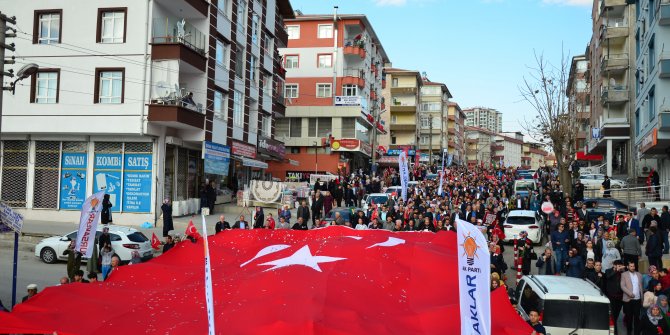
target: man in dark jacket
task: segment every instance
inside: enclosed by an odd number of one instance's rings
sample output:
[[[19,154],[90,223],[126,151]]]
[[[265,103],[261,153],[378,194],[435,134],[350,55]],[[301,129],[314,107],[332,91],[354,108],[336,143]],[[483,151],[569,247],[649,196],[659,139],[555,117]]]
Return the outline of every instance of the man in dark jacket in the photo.
[[[174,247],[174,241],[171,235],[169,235],[166,237],[166,241],[163,247],[163,253],[165,253],[169,250]]]
[[[569,237],[568,233],[564,230],[565,228],[563,224],[559,224],[557,230],[551,233],[551,239],[552,247],[554,251],[557,263],[559,267],[563,267],[565,263],[567,257],[568,249]]]
[[[613,267],[605,272],[605,278],[604,285],[605,289],[604,292],[610,301],[611,316],[613,320],[618,320],[619,315],[623,306],[623,292],[621,288],[621,276],[625,269],[622,260],[615,260],[613,263]],[[617,327],[617,322],[614,322],[615,328],[614,334],[618,334]]]
[[[664,245],[664,249],[663,253],[668,254],[670,250],[670,246],[668,236],[668,232],[670,229],[670,213],[668,210],[668,206],[663,206],[662,211],[660,217],[660,225],[659,229],[663,238]]]
[[[574,192],[573,201],[577,202],[578,201],[583,201],[584,199],[584,190],[585,190],[584,186],[578,178],[577,180],[574,187]]]
[[[302,218],[303,222],[307,223],[311,217],[310,214],[310,210],[308,206],[306,201],[303,201],[297,212],[297,218]]]
[[[503,255],[500,252],[500,248],[494,243],[490,243],[490,247],[491,271],[499,274],[500,278],[503,278],[503,275],[508,267],[504,261]]]
[[[648,256],[649,266],[653,265],[658,268],[662,268],[661,259],[663,252],[663,239],[660,235],[660,232],[655,221],[653,221],[650,226],[651,235],[650,235],[648,241],[647,239],[645,254]]]
[[[225,217],[222,213],[222,216],[221,214],[219,220],[215,225],[215,233],[217,234],[221,232],[222,230],[227,229],[231,229],[230,225],[226,220],[225,222]]]
[[[293,225],[291,229],[296,230],[308,230],[307,222],[303,220],[303,218],[302,217],[298,217],[297,222]]]
[[[571,248],[569,252],[567,261],[565,261],[565,270],[566,276],[576,278],[582,278],[582,273],[584,269],[584,265],[583,260],[581,256],[575,248]]]
[[[602,271],[602,262],[596,262],[592,259],[587,259],[587,264],[585,269],[582,275],[582,278],[587,279],[603,290],[605,285],[604,283],[605,277]]]
[[[603,195],[604,198],[610,198],[611,196],[611,182],[609,178],[610,177],[606,175],[604,176],[604,180],[601,184],[604,190]]]

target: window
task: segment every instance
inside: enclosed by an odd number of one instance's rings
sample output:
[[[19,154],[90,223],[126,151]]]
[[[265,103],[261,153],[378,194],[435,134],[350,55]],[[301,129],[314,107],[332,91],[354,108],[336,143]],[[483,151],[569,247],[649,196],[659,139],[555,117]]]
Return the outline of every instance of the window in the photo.
[[[300,147],[290,147],[290,153],[293,154],[299,154],[300,152]]]
[[[285,87],[285,98],[298,98],[299,94],[298,84],[286,84]]]
[[[242,0],[238,2],[237,19],[237,28],[238,32],[243,33],[246,25],[246,17],[247,19],[246,6],[247,6],[246,1]]]
[[[648,3],[648,7],[649,19],[650,25],[653,23],[655,16],[656,7],[654,1],[656,0],[649,0]]]
[[[318,25],[318,38],[332,38],[333,36],[333,25],[331,24],[324,24],[322,25]]]
[[[271,137],[271,117],[268,115],[262,115],[261,124],[261,135],[268,137]]]
[[[317,66],[320,68],[328,68],[332,67],[332,54],[320,54],[317,56],[318,58]]]
[[[429,143],[429,136],[425,135],[422,135],[420,138],[420,144],[423,144],[424,145]]]
[[[237,126],[242,127],[244,122],[243,107],[243,95],[240,91],[234,90],[233,97],[233,122],[235,126]]]
[[[218,0],[217,3],[217,9],[225,15],[227,15],[228,10],[227,8],[228,0]]]
[[[438,102],[431,102],[429,103],[422,103],[422,111],[439,111],[441,108],[441,104]]]
[[[640,133],[640,111],[638,108],[635,112],[635,121],[636,135],[639,135]]]
[[[317,84],[317,95],[316,93],[317,98],[327,98],[332,96],[332,84],[328,83],[330,84]]]
[[[245,51],[244,47],[240,47],[238,44],[237,48],[235,62],[236,60],[235,69],[235,73],[238,78],[243,78],[243,76],[245,69]]]
[[[284,64],[285,69],[299,68],[299,55],[286,55],[285,58],[285,66]]]
[[[255,13],[252,17],[252,32],[251,30],[252,43],[258,45],[258,35],[259,19],[258,15],[255,15]]]
[[[392,87],[398,87],[399,81],[398,83],[398,78],[393,78],[392,81]]]
[[[97,38],[96,42],[101,43],[126,43],[126,18],[127,8],[100,8],[98,11]]]
[[[430,128],[430,119],[431,118],[423,116],[425,117],[421,117],[421,127],[424,128]]]
[[[223,92],[216,90],[214,93],[213,109],[214,117],[219,119],[222,120],[226,120],[226,108],[225,108],[227,100],[223,98],[225,97],[224,96]]]
[[[356,135],[356,118],[352,117],[346,117],[341,119],[341,126],[342,124],[341,132],[341,137],[344,138],[354,138]]]
[[[227,69],[227,53],[226,46],[222,41],[218,40],[216,42],[216,62],[217,64],[222,66]]]
[[[302,118],[290,118],[290,137],[294,138],[297,137],[302,137]]]
[[[655,34],[651,36],[648,46],[648,63],[649,69],[648,73],[651,74],[651,73],[654,69],[656,64],[654,44]]]
[[[298,25],[293,25],[291,26],[286,26],[286,30],[288,37],[288,39],[299,39],[300,37],[300,26]]]
[[[308,118],[308,137],[316,137],[317,131],[317,118]]]
[[[353,84],[342,85],[342,95],[345,96],[357,96],[358,94],[358,86]]]
[[[650,89],[648,96],[648,119],[649,121],[654,120],[656,115],[655,110],[655,86]]]
[[[391,115],[391,122],[392,124],[396,124],[397,122],[397,115]]]
[[[47,10],[45,11],[35,11],[34,15],[33,38],[33,44],[48,44],[61,43],[62,15],[62,10]]]
[[[392,136],[391,139],[391,144],[395,145],[397,141],[397,138],[394,136]]]
[[[249,75],[249,79],[253,87],[254,86],[258,86],[256,82],[257,78],[256,74],[257,66],[258,61],[256,56],[252,55],[250,58]]]
[[[58,103],[59,91],[59,78],[60,70],[56,69],[41,69],[36,75],[32,76],[32,81],[31,102],[35,103],[48,104]]]
[[[326,136],[324,135],[332,132],[332,118],[326,117],[322,117],[318,118],[308,118],[308,137]]]
[[[94,97],[94,103],[109,104],[124,103],[124,83],[125,69],[121,68],[96,68],[96,77]]]

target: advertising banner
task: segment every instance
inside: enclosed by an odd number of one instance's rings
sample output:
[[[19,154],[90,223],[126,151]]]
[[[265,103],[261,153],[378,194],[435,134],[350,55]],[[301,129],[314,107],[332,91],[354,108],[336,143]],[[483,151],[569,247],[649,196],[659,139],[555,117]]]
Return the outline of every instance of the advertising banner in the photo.
[[[80,210],[85,199],[86,191],[86,179],[87,157],[87,153],[77,153],[63,152],[61,159],[60,192],[60,209],[65,210]]]
[[[237,156],[250,158],[255,159],[256,157],[256,147],[252,145],[247,144],[236,141],[232,141],[231,153]]]
[[[485,237],[477,227],[463,220],[456,219],[458,231],[457,236],[459,295],[461,322],[461,334],[472,335],[491,335],[490,272],[490,256]]]
[[[399,163],[399,170],[401,182],[402,190],[402,195],[403,201],[407,202],[407,190],[409,179],[409,174],[407,158],[405,152],[401,152],[398,159]]]
[[[100,213],[102,208],[102,201],[105,193],[104,191],[100,191],[87,198],[82,207],[80,218],[80,223],[75,246],[75,250],[78,251],[87,258],[90,258],[95,247],[95,243],[94,242],[100,217]]]
[[[108,153],[110,154],[95,154],[94,163],[94,192],[105,191],[105,193],[110,195],[110,201],[112,205],[111,210],[114,212],[119,212],[121,208],[120,204],[121,196],[123,159],[121,154]]]
[[[203,153],[204,155],[204,172],[207,174],[212,174],[224,176],[227,176],[229,172],[230,158],[230,153],[231,151],[229,146],[223,145],[216,143],[205,141]]]
[[[124,189],[123,194],[123,212],[147,213],[150,212],[151,204],[152,168],[152,154],[132,154],[126,153],[124,160],[123,185]]]
[[[4,203],[0,201],[0,233],[5,232],[13,231],[19,233],[22,231],[23,219],[22,215],[13,211],[13,209]]]

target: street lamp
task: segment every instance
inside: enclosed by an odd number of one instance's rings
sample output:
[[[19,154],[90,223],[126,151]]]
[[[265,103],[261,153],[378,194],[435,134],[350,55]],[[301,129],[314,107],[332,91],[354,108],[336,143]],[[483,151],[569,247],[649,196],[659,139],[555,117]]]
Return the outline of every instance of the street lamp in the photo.
[[[29,77],[33,75],[38,72],[39,66],[34,63],[30,63],[25,65],[20,69],[18,70],[17,75],[17,79],[12,82],[10,88],[11,89],[13,95],[15,92],[15,87],[18,82]]]

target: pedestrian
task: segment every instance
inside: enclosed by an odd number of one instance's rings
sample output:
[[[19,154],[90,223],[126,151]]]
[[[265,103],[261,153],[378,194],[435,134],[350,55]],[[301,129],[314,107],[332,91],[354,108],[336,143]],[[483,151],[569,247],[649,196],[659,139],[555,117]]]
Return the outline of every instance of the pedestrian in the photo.
[[[501,278],[507,269],[507,266],[504,260],[503,256],[500,251],[500,247],[494,243],[490,243],[489,247],[490,253],[491,268],[491,272],[497,272]]]
[[[84,271],[82,270],[76,270],[74,278],[73,283],[89,283],[89,281],[84,278]]]
[[[636,269],[638,269],[638,264],[639,258],[642,254],[641,247],[639,240],[637,237],[637,232],[634,228],[630,228],[628,235],[622,238],[620,242],[620,249],[622,250],[624,263],[632,262],[636,265]]]
[[[602,185],[603,191],[603,197],[606,198],[611,198],[611,182],[608,175],[604,175],[604,180],[601,185]]]
[[[94,283],[98,282],[97,272],[90,272],[87,276],[89,283]]]
[[[307,230],[309,229],[306,221],[304,221],[302,217],[298,217],[297,222],[293,225],[291,229],[294,230]]]
[[[618,320],[623,304],[623,291],[621,285],[622,277],[625,267],[620,259],[613,263],[612,268],[605,271],[604,292],[610,302],[610,306],[611,316],[613,320]],[[617,322],[614,322],[614,326],[615,330],[614,334],[619,334]]]
[[[323,215],[326,216],[329,214],[332,209],[334,205],[335,201],[330,191],[325,191],[323,197]]]
[[[649,230],[651,233],[645,247],[645,253],[648,258],[649,264],[650,266],[654,265],[658,268],[662,268],[661,259],[663,252],[663,239],[660,235],[660,232],[655,221],[652,221]]]
[[[613,262],[616,260],[620,260],[621,258],[619,251],[615,247],[615,245],[613,241],[607,241],[606,244],[605,252],[603,253],[602,260],[602,265],[605,270],[609,269],[613,266]]]
[[[224,230],[228,230],[232,228],[231,227],[230,224],[226,221],[225,220],[225,215],[221,214],[219,218],[219,221],[216,222],[215,227],[215,234],[217,234]]]
[[[264,228],[274,230],[276,225],[276,223],[273,217],[272,213],[269,213],[265,223]]]
[[[172,212],[172,205],[170,199],[166,198],[165,198],[161,207],[163,220],[163,237],[167,237],[168,236],[170,231],[174,229],[173,223]]]
[[[118,256],[112,256],[111,260],[109,274],[106,276],[109,277],[113,272],[117,271],[121,263],[121,262]]]
[[[297,218],[302,218],[304,223],[307,223],[310,219],[311,218],[310,214],[310,210],[308,206],[307,207],[307,202],[303,200],[300,207],[298,208],[297,213]]]
[[[546,330],[542,324],[540,322],[540,317],[538,311],[534,309],[531,309],[528,314],[529,318],[528,323],[532,328],[534,332],[530,335],[546,335]]]
[[[318,226],[320,220],[322,216],[322,212],[324,208],[324,199],[321,195],[320,191],[316,191],[315,195],[312,202],[312,226],[314,227]]]
[[[663,254],[668,254],[670,251],[670,244],[668,236],[670,229],[670,213],[666,204],[662,209],[660,216],[660,224],[659,228],[662,239],[663,237],[664,249]]]
[[[280,216],[279,218],[279,222],[276,228],[279,229],[289,229],[290,227],[289,223],[286,220],[284,216]]]
[[[99,267],[99,249],[98,242],[99,238],[95,238],[93,242],[93,250],[91,256],[88,260],[86,265],[86,269],[88,273],[95,272],[97,272]]]
[[[104,225],[106,225],[112,222],[113,222],[111,209],[113,205],[110,200],[110,195],[108,194],[104,194],[102,203],[102,207],[100,215],[100,222]]]
[[[651,185],[653,186],[654,192],[655,201],[660,201],[660,177],[658,173],[655,169],[652,169],[651,178]]]
[[[247,221],[246,222],[245,217],[244,215],[240,215],[239,220],[238,220],[233,224],[232,229],[249,229],[249,225]]]
[[[162,252],[163,254],[167,252],[169,250],[173,248],[175,244],[172,236],[170,235],[169,234],[166,238],[165,245],[164,243]]]
[[[29,284],[27,287],[27,295],[23,297],[21,301],[22,303],[27,301],[29,299],[36,295],[38,292],[38,286],[35,284]]]
[[[291,212],[288,205],[283,205],[282,209],[279,214],[279,219],[281,219],[283,217],[286,223],[289,224],[290,224],[291,214]]]
[[[62,254],[67,256],[67,275],[71,282],[74,279],[75,271],[79,270],[81,263],[81,258],[82,254],[80,252],[75,250],[75,241],[70,241],[68,248]]]
[[[208,199],[207,194],[208,194],[206,185],[203,181],[200,186],[199,196],[200,198],[200,208],[199,213],[202,213],[202,209],[206,208],[209,209]]]
[[[143,263],[142,262],[142,260],[140,256],[139,251],[135,250],[134,249],[131,253],[131,259],[128,264],[130,265]]]
[[[103,281],[106,280],[111,270],[111,266],[112,258],[114,254],[114,252],[110,244],[106,244],[103,248],[101,252],[101,263],[102,277]]]
[[[564,266],[564,271],[568,277],[578,278],[582,278],[582,273],[584,269],[584,264],[582,259],[578,252],[575,248],[569,250],[567,259]]]
[[[256,206],[253,218],[253,228],[256,229],[263,228],[263,227],[265,223],[265,216],[263,208],[260,206]]]
[[[640,273],[636,271],[635,265],[632,261],[626,264],[628,271],[622,274],[621,279],[621,288],[623,292],[623,308],[625,317],[624,321],[626,325],[628,334],[640,334],[640,315],[642,304],[641,300],[643,295],[642,276]]]
[[[661,313],[661,309],[658,305],[654,304],[647,311],[642,317],[641,320],[640,330],[639,335],[647,335],[670,334],[670,328],[664,318],[663,314]]]
[[[559,269],[557,267],[556,259],[552,252],[551,248],[547,247],[542,255],[538,259],[536,265],[538,269],[538,275],[555,275],[559,273]]]
[[[568,250],[567,251],[569,240],[568,233],[564,231],[564,224],[559,224],[556,231],[551,232],[551,240],[552,246],[556,259],[557,263],[562,267],[564,266],[567,256]]]
[[[215,181],[210,181],[207,185],[206,189],[207,195],[207,202],[209,210],[209,215],[213,215],[214,214],[214,210],[217,198],[217,191],[215,185]]]

